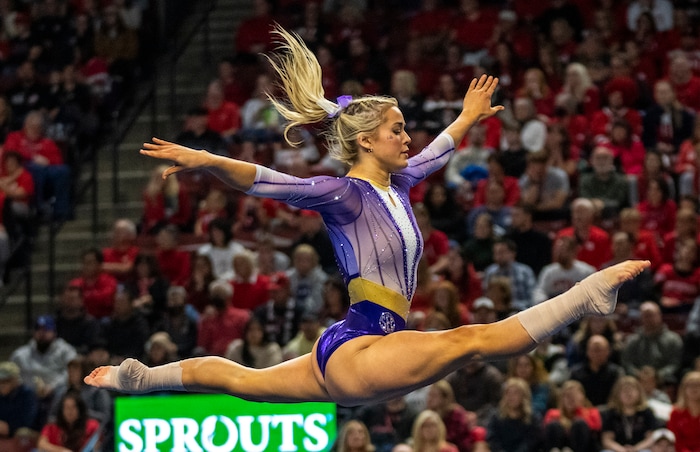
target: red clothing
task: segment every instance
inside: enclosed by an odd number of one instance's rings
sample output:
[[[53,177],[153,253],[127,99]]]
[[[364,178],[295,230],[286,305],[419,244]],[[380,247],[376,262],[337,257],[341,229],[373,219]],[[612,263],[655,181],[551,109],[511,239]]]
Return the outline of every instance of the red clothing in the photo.
[[[54,141],[48,138],[43,137],[35,141],[29,140],[23,130],[8,133],[5,143],[3,147],[5,151],[15,151],[21,154],[23,159],[27,161],[32,161],[36,156],[40,156],[44,157],[48,160],[50,165],[58,165],[63,163],[63,158],[60,150]]]
[[[258,274],[254,282],[242,281],[235,279],[231,282],[234,290],[233,303],[236,307],[253,311],[256,308],[269,300],[269,276]]]
[[[696,452],[700,450],[700,416],[693,417],[688,410],[683,408],[674,407],[671,412],[670,417],[667,423],[667,428],[673,432],[676,438],[675,449],[678,452]]]
[[[171,285],[178,286],[185,286],[189,281],[191,270],[191,253],[175,249],[170,250],[156,250],[156,257],[162,275],[169,281]]]
[[[87,313],[98,319],[110,316],[112,313],[117,286],[117,280],[112,276],[102,271],[95,280],[88,281],[81,277],[73,279],[69,282],[69,286],[77,286],[82,289],[85,308]]]
[[[173,224],[180,227],[185,226],[190,222],[192,215],[191,201],[189,195],[181,188],[178,194],[177,211],[171,212],[166,207],[165,198],[161,192],[154,198],[150,197],[145,192],[143,197],[144,205],[143,228],[145,233],[150,233],[153,228],[164,223]]]
[[[635,136],[632,140],[629,146],[615,144],[609,141],[605,141],[603,144],[607,147],[612,150],[615,158],[619,160],[622,172],[629,175],[638,175],[642,173],[646,151],[642,142]]]
[[[577,259],[587,263],[599,270],[603,264],[612,259],[612,251],[610,238],[608,233],[599,227],[591,226],[589,230],[588,238],[580,247],[577,255]],[[578,238],[573,227],[567,227],[558,232],[557,237],[574,237]]]
[[[412,36],[436,36],[446,30],[450,15],[450,11],[442,8],[438,8],[431,11],[426,11],[422,10],[417,12],[409,21],[409,31]]]
[[[24,197],[11,200],[15,203],[21,203],[28,206],[34,195],[34,183],[31,174],[25,168],[20,168],[20,173],[15,180],[15,184],[20,188],[23,188],[26,194]],[[4,206],[7,198],[6,192],[0,191],[0,206]],[[3,224],[3,209],[0,207],[0,224]]]
[[[226,131],[232,129],[240,129],[242,122],[239,106],[232,102],[224,101],[218,109],[208,109],[208,128],[213,131],[221,134]]]
[[[635,135],[640,135],[642,132],[642,120],[641,116],[637,110],[626,108],[619,112],[615,113],[607,107],[604,107],[593,114],[591,118],[591,132],[594,137],[599,135],[608,136],[613,122],[616,119],[624,119],[632,126],[632,130]]]
[[[593,431],[600,431],[602,428],[602,422],[599,410],[594,407],[580,407],[575,410],[574,417],[584,420],[588,426]],[[544,417],[543,426],[551,422],[559,421],[561,418],[561,413],[559,409],[548,409]]]
[[[257,53],[261,50],[255,47],[262,45],[264,51],[272,50],[273,44],[273,35],[271,32],[275,22],[272,16],[266,15],[264,16],[250,17],[242,22],[238,29],[235,40],[235,50],[239,53]]]
[[[644,260],[649,260],[651,263],[651,269],[655,270],[663,261],[661,253],[658,246],[657,241],[653,233],[649,231],[640,230],[637,235],[633,253],[636,258]]]
[[[454,41],[463,47],[466,51],[471,52],[484,48],[489,37],[493,34],[493,30],[497,22],[497,17],[490,11],[485,10],[482,8],[478,13],[468,16],[461,14],[457,16],[451,25],[451,30],[454,35]]]
[[[446,234],[439,230],[433,229],[429,236],[424,238],[424,248],[423,255],[426,259],[429,265],[434,265],[440,257],[446,254],[449,250],[449,240]]]
[[[65,447],[63,440],[63,430],[54,423],[50,423],[45,425],[41,431],[41,436],[46,437],[50,444],[62,447]],[[87,419],[86,428],[81,444],[81,448],[85,446],[93,435],[98,431],[99,427],[98,421],[91,419]]]
[[[672,264],[664,263],[659,267],[654,276],[654,280],[656,284],[661,286],[661,297],[677,300],[679,301],[675,306],[663,305],[667,308],[674,308],[680,306],[692,306],[696,297],[700,296],[700,268],[697,268],[688,274],[679,274]]]
[[[115,263],[124,264],[128,263],[133,264],[140,251],[140,248],[136,246],[131,246],[124,250],[118,250],[111,247],[103,248],[102,252],[104,260],[102,261],[105,263]],[[123,282],[128,278],[129,274],[112,274],[118,281]]]
[[[700,77],[692,76],[688,82],[684,84],[675,84],[669,79],[676,93],[676,97],[681,104],[694,110],[697,112],[700,111]]]
[[[664,263],[673,263],[675,256],[678,236],[675,230],[671,232],[666,234],[663,238],[662,255],[662,259]],[[696,243],[700,245],[700,233],[698,233],[695,239]]]
[[[505,176],[503,180],[503,184],[505,193],[504,204],[507,206],[514,206],[520,199],[520,188],[517,177]],[[480,180],[477,184],[473,202],[474,206],[479,206],[485,204],[485,195],[488,182],[488,178]]]
[[[455,444],[460,452],[470,452],[476,442],[485,441],[486,435],[486,430],[482,427],[476,427],[470,430],[468,420],[468,413],[462,406],[455,403],[449,411],[442,417],[446,430],[446,441]]]
[[[243,338],[243,333],[245,326],[251,315],[249,311],[230,306],[223,313],[210,317],[203,317],[200,322],[197,343],[198,346],[204,349],[206,354],[220,356],[224,356],[230,342],[234,340]]]
[[[677,209],[676,204],[673,200],[667,200],[665,203],[657,207],[650,205],[648,201],[643,201],[638,204],[637,208],[642,216],[642,222],[641,227],[655,233],[659,239],[674,230],[676,219],[676,213]]]

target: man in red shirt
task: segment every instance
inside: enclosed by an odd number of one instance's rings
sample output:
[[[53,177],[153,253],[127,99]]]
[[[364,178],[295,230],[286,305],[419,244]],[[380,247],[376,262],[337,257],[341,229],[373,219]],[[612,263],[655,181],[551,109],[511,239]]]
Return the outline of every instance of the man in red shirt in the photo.
[[[215,80],[209,84],[205,98],[204,107],[207,111],[207,125],[209,129],[219,134],[227,143],[231,143],[234,136],[240,129],[242,125],[242,120],[239,106],[232,102],[225,100],[225,95],[221,81]]]
[[[671,59],[667,78],[675,90],[677,99],[680,103],[696,112],[700,111],[700,77],[693,75],[691,64],[687,56],[683,53],[679,53]]]
[[[25,165],[32,175],[40,209],[46,209],[52,196],[54,198],[52,218],[59,221],[68,219],[70,215],[70,188],[71,184],[69,167],[63,164],[63,158],[60,150],[54,141],[45,136],[45,127],[43,115],[39,110],[27,113],[22,130],[9,133],[4,144],[4,151],[15,151],[21,155]]]
[[[112,230],[112,243],[110,247],[105,247],[102,251],[104,259],[103,266],[103,270],[115,277],[118,281],[123,282],[129,277],[135,260],[140,251],[139,247],[135,245],[137,233],[136,226],[133,221],[126,219],[118,219],[114,224]]]
[[[595,213],[595,208],[593,204],[589,199],[583,198],[579,198],[573,201],[571,214],[572,226],[560,230],[556,237],[573,236],[579,242],[580,246],[577,255],[577,259],[587,263],[598,269],[605,263],[612,258],[612,251],[610,238],[607,232],[593,224]]]
[[[235,339],[243,338],[243,332],[246,324],[250,318],[250,311],[232,306],[233,288],[226,280],[216,280],[209,286],[210,303],[214,308],[214,314],[203,316],[199,326],[197,345],[197,354],[224,356],[229,343]]]
[[[102,267],[103,261],[103,253],[98,249],[92,248],[83,252],[82,257],[82,267],[80,276],[70,281],[68,286],[78,287],[82,290],[85,308],[87,313],[98,319],[109,317],[112,313],[114,303],[114,299],[117,289],[117,282],[114,277],[103,271]]]

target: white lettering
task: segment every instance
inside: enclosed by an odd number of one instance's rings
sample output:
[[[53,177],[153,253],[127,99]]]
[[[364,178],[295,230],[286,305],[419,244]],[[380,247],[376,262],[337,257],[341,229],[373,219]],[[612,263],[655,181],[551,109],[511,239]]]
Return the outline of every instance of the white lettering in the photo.
[[[123,443],[119,443],[119,452],[141,452],[143,449],[143,440],[137,432],[141,432],[141,422],[135,419],[130,419],[121,423],[119,427],[119,435],[123,442],[127,443],[129,447]]]
[[[261,430],[261,436],[259,444],[254,444],[252,438],[252,424],[255,420],[255,417],[251,416],[240,416],[236,418],[237,419],[240,431],[240,443],[242,448],[247,452],[263,452],[266,450],[269,443],[270,435],[270,428],[271,416],[266,415],[257,416]]]
[[[171,433],[171,428],[169,423],[162,419],[143,419],[143,424],[145,432],[145,447],[144,452],[159,452],[158,444],[163,442],[169,438]]]
[[[236,426],[232,420],[224,416],[217,416],[213,415],[208,417],[202,422],[201,439],[202,445],[207,452],[229,452],[235,448],[238,442],[238,431]],[[228,437],[226,442],[220,446],[215,445],[213,442],[217,421],[219,421],[225,425],[228,431]]]
[[[329,442],[328,433],[323,428],[327,423],[326,416],[319,413],[308,415],[304,422],[304,430],[309,437],[303,439],[303,444],[306,451],[313,452],[324,450],[328,446]]]
[[[303,425],[304,417],[299,414],[296,415],[276,415],[272,416],[272,422],[273,428],[281,424],[282,430],[282,441],[279,448],[279,452],[296,452],[298,449],[294,443],[294,425],[301,427]]]
[[[197,442],[196,437],[199,432],[199,424],[194,419],[188,418],[173,418],[170,420],[173,430],[173,446],[170,452],[202,452],[201,448]]]

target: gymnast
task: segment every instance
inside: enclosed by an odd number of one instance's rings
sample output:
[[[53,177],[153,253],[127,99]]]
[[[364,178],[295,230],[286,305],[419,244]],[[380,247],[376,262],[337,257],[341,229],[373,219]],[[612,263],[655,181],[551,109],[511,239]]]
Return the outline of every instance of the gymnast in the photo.
[[[282,41],[275,58],[268,58],[279,76],[289,102],[270,97],[280,114],[289,121],[284,138],[292,127],[326,121],[329,127],[330,153],[351,166],[345,177],[318,176],[304,179],[277,172],[266,167],[189,148],[155,138],[140,151],[143,155],[175,162],[163,173],[164,178],[186,168],[207,168],[224,178],[230,185],[252,195],[277,199],[299,208],[319,211],[329,231],[340,270],[350,292],[351,304],[347,317],[326,330],[308,354],[265,369],[251,369],[220,357],[198,357],[151,368],[131,358],[118,365],[99,367],[84,379],[87,384],[127,393],[142,393],[165,390],[225,393],[252,401],[281,402],[330,401],[347,406],[373,403],[402,395],[436,381],[476,359],[503,359],[526,352],[566,325],[590,314],[607,315],[614,311],[619,286],[649,266],[649,261],[627,261],[593,274],[562,295],[496,323],[464,326],[445,331],[423,332],[404,330],[416,284],[416,270],[422,251],[423,242],[409,204],[408,190],[446,164],[456,146],[472,125],[501,111],[503,106],[491,106],[491,98],[498,85],[498,78],[484,75],[472,81],[464,97],[462,113],[433,142],[415,156],[409,157],[409,136],[395,98],[370,96],[353,99],[341,96],[335,103],[324,98],[319,63],[299,37],[280,28],[275,31]]]

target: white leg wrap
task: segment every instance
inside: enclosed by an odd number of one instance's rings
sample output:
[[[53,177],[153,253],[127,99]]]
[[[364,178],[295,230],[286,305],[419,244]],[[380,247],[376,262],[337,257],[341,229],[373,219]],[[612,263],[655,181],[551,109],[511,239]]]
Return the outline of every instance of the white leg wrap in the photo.
[[[172,363],[152,368],[150,368],[135,359],[130,358],[123,361],[118,368],[112,370],[110,376],[110,381],[115,390],[130,393],[143,393],[157,391],[185,391],[182,381],[182,369],[179,362]]]
[[[538,343],[557,332],[569,324],[587,315],[609,315],[614,311],[616,303],[618,286],[612,286],[599,271],[591,275],[564,293],[558,296],[516,314],[522,325],[532,338]]]

